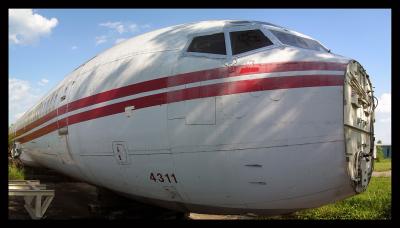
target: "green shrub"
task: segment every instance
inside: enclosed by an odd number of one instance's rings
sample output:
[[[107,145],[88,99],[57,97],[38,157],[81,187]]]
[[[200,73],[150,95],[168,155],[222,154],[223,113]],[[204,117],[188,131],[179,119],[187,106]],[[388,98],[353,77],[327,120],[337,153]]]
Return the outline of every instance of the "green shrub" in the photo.
[[[385,159],[383,151],[381,147],[382,146],[377,145],[376,152],[377,153],[376,157],[376,161],[379,162],[383,161]]]
[[[9,164],[8,169],[8,179],[11,180],[24,180],[24,170],[17,167],[13,164]]]

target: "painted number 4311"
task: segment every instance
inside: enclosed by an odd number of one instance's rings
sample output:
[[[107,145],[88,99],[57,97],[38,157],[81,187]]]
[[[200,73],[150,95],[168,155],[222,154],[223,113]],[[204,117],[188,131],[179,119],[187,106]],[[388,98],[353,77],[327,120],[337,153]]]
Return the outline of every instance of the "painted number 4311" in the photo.
[[[151,180],[157,183],[157,182],[161,182],[161,183],[169,181],[167,182],[172,183],[177,183],[177,182],[176,178],[174,174],[168,175],[170,174],[164,174],[164,175],[160,173],[154,174],[155,173],[151,173],[150,176],[150,180]]]

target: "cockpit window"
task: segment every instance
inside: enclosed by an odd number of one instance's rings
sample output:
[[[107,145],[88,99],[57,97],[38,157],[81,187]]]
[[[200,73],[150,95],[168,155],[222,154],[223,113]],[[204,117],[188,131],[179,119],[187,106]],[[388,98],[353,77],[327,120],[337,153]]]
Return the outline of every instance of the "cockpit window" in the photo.
[[[275,30],[270,30],[281,42],[288,45],[297,47],[301,48],[310,49],[318,51],[327,51],[325,52],[329,51],[316,41],[314,40],[287,33]]]
[[[226,55],[226,49],[224,35],[223,33],[219,33],[215,34],[209,35],[195,37],[192,41],[187,50],[188,52],[205,53],[215,54]]]
[[[232,47],[232,54],[234,55],[250,51],[256,49],[268,46],[274,44],[259,30],[245,30],[247,31],[242,31],[230,32],[231,43]]]

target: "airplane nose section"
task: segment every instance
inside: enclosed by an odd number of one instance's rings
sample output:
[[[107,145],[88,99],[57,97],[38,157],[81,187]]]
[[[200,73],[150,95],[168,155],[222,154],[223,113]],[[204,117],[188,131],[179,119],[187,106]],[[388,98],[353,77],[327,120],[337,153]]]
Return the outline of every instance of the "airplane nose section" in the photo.
[[[372,175],[375,155],[374,137],[374,111],[376,107],[371,82],[369,76],[358,61],[351,60],[347,65],[345,73],[344,84],[344,124],[345,146],[345,153],[348,173],[352,181],[354,190],[358,193],[366,190]]]

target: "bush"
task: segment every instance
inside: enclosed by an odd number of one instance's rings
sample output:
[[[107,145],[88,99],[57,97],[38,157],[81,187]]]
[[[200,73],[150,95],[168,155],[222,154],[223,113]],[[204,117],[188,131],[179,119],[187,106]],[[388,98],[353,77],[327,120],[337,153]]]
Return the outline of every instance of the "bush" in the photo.
[[[24,170],[23,168],[19,168],[14,164],[9,164],[8,171],[8,176],[9,180],[24,180]]]
[[[10,152],[12,147],[13,141],[11,136],[9,134],[8,139],[8,153],[10,156]]]

